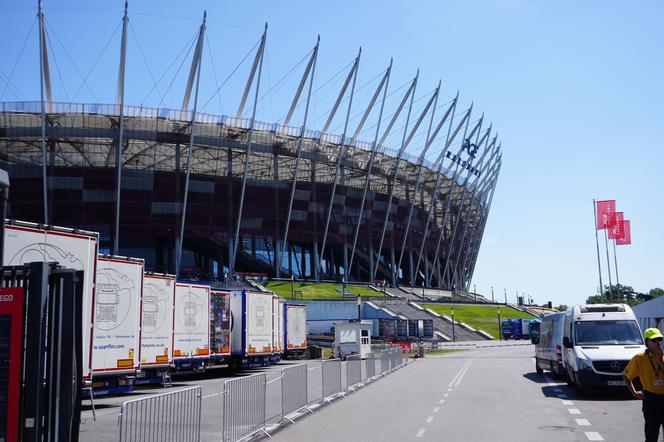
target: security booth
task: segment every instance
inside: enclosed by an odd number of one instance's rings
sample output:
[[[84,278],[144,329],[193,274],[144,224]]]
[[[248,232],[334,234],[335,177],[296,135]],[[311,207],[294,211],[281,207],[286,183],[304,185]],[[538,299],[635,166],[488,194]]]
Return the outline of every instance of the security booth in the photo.
[[[345,359],[348,355],[359,354],[364,359],[371,351],[371,337],[372,321],[364,321],[362,322],[355,322],[339,323],[335,324],[334,356],[340,358]]]

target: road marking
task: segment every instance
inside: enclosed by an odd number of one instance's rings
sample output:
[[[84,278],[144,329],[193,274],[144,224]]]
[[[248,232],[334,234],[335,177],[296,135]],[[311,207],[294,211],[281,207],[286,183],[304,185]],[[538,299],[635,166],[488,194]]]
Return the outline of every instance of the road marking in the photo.
[[[448,394],[450,393],[446,393],[445,392],[444,397],[448,397]]]
[[[217,393],[210,394],[208,395],[202,396],[202,399],[205,399],[217,396],[223,395],[223,392],[219,392]]]
[[[471,358],[468,363],[463,370],[463,371],[458,378],[454,386],[455,388],[458,387],[461,381],[465,375],[468,371],[471,364],[473,360]]]
[[[423,433],[427,430],[425,428],[421,428],[416,434],[417,439],[418,438],[420,438],[425,434]]]
[[[443,399],[442,398],[439,402],[439,404],[443,404],[445,400]]]
[[[566,406],[570,406],[574,405],[573,402],[574,401],[568,400],[562,400],[562,404]]]
[[[434,417],[433,416],[429,416],[426,421],[427,424],[432,422],[432,421]]]
[[[586,437],[591,441],[604,441],[604,438],[597,432],[585,432]]]
[[[590,422],[586,419],[575,419],[577,425],[582,426],[591,426]]]
[[[569,408],[568,410],[569,414],[573,414],[576,415],[581,414],[580,410],[573,408]]]
[[[433,410],[434,413],[437,413],[440,409],[440,407],[435,407]]]
[[[461,368],[456,374],[452,380],[449,384],[448,386],[450,389],[453,385],[462,374],[467,367],[469,366],[472,361],[473,360],[468,360]]]
[[[319,367],[309,368],[308,367],[308,371],[311,371],[316,370],[321,368],[321,366],[317,366]]]

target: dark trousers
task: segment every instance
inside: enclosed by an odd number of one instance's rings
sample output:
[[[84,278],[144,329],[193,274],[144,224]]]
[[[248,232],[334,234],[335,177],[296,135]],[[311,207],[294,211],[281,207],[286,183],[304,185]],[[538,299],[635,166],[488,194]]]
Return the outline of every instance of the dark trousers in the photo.
[[[664,395],[660,395],[653,393],[644,390],[645,397],[644,397],[642,409],[645,421],[645,442],[657,442],[659,435],[660,427],[664,426]]]

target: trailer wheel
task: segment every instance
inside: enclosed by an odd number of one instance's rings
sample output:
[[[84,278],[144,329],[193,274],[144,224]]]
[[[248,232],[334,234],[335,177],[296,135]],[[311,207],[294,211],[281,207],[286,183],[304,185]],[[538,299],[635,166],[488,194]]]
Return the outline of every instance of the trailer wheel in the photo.
[[[536,371],[538,374],[542,374],[543,373],[543,369],[539,366],[537,358],[535,360]]]

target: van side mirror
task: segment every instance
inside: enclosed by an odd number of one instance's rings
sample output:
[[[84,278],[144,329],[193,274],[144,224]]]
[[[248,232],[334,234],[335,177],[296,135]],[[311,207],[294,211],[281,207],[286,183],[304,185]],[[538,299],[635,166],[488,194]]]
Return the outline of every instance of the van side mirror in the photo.
[[[569,338],[570,337],[563,337],[563,347],[568,349],[573,347],[573,346]]]

